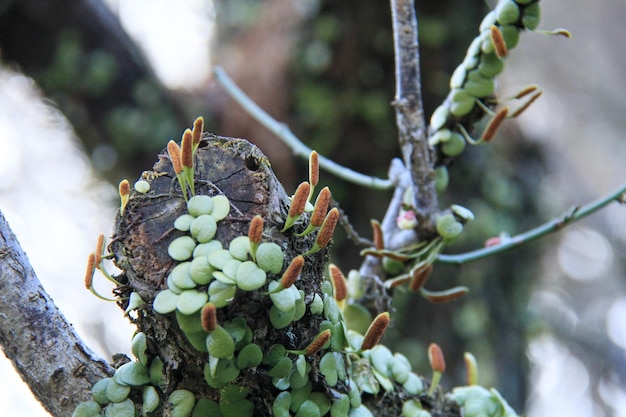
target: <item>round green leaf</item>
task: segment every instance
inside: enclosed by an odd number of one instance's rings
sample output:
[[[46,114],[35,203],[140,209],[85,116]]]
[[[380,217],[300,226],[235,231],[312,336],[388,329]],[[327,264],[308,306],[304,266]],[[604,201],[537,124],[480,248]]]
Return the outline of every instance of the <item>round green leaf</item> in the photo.
[[[291,416],[289,412],[290,407],[291,403],[291,394],[287,391],[283,391],[278,394],[275,399],[272,406],[272,410],[275,417],[289,417]]]
[[[171,291],[172,290],[167,289],[162,291],[158,293],[153,302],[153,308],[157,313],[161,314],[165,314],[173,312],[176,308],[178,300],[178,295]]]
[[[147,350],[147,340],[145,334],[142,332],[138,332],[133,338],[131,344],[131,351],[133,354],[139,361],[142,365],[147,366],[148,359]]]
[[[206,338],[206,343],[207,349],[210,355],[217,358],[230,358],[233,356],[235,347],[233,338],[230,335],[222,326],[218,325]]]
[[[252,368],[258,366],[261,362],[263,358],[263,354],[261,349],[257,344],[251,343],[242,348],[237,355],[236,364],[239,369]]]
[[[163,363],[161,359],[157,355],[152,361],[149,368],[149,376],[151,384],[158,386],[162,383],[164,377],[163,372]]]
[[[191,413],[191,417],[205,417],[209,416],[214,417],[224,417],[220,410],[220,406],[214,401],[207,398],[200,398],[196,403],[196,405],[193,409],[193,413]]]
[[[173,260],[180,261],[184,261],[190,258],[195,248],[196,244],[194,240],[189,236],[182,236],[175,239],[169,244],[168,249],[168,253]]]
[[[321,417],[321,411],[317,404],[311,399],[308,399],[303,402],[297,412],[295,416],[298,417]]]
[[[106,391],[106,395],[108,399],[112,402],[116,403],[125,400],[130,392],[130,387],[126,385],[121,385],[112,378],[107,385]]]
[[[213,209],[213,200],[210,196],[204,195],[197,195],[190,198],[187,204],[187,207],[189,214],[195,217],[211,214]]]
[[[93,399],[100,404],[105,405],[109,403],[110,401],[106,394],[107,389],[108,385],[112,378],[103,378],[94,384],[91,391]]]
[[[349,397],[345,394],[340,394],[340,397],[334,401],[331,406],[330,413],[330,417],[343,417],[347,416],[350,408],[350,402]]]
[[[174,223],[174,227],[178,230],[185,232],[189,231],[190,229],[191,224],[195,219],[195,217],[189,214],[183,214],[176,219]]]
[[[270,350],[265,354],[263,359],[263,363],[269,366],[274,366],[281,360],[286,357],[287,353],[285,347],[279,344],[276,344],[271,346]]]
[[[227,305],[232,300],[235,295],[236,291],[236,286],[227,284],[217,280],[211,282],[208,291],[209,297],[209,301],[215,304],[217,308],[221,308]]]
[[[268,375],[274,378],[284,378],[288,377],[292,369],[292,362],[290,358],[285,357],[278,361],[278,363],[273,367],[272,367],[268,373]]]
[[[121,385],[136,386],[141,386],[149,383],[150,381],[147,368],[139,362],[128,362],[118,368],[113,377],[113,381]]]
[[[284,312],[287,312],[294,309],[296,300],[300,296],[297,289],[295,285],[293,285],[290,287],[274,293],[270,293],[270,298],[275,306],[280,310]],[[280,284],[276,281],[271,281],[269,285],[269,290],[270,292],[277,288]]]
[[[192,223],[190,227],[190,232],[192,236],[200,243],[205,243],[211,241],[215,235],[217,230],[217,224],[215,220],[212,216],[208,215],[201,215],[195,219]]]
[[[499,24],[504,25],[508,25],[516,23],[519,19],[520,15],[520,10],[518,5],[512,0],[503,0],[499,1],[495,9],[496,17]]]
[[[235,238],[230,242],[229,247],[229,251],[232,256],[236,259],[243,261],[247,261],[248,257],[251,252],[250,240],[249,240],[248,236],[240,236]]]
[[[322,298],[316,293],[311,303],[309,308],[311,313],[317,315],[321,314],[323,311],[324,306]]]
[[[149,413],[155,410],[158,406],[160,402],[160,398],[157,391],[155,387],[151,386],[146,386],[143,391],[142,415],[145,416]]]
[[[195,406],[191,417],[205,417],[209,416],[214,417],[223,417],[219,408],[218,403],[210,399],[206,398],[201,398],[203,399],[198,400]]]
[[[310,398],[312,391],[312,384],[310,380],[304,386],[298,389],[292,389],[291,392],[292,393],[290,410],[294,413],[298,411],[298,410],[304,402]]]
[[[225,218],[228,214],[230,210],[230,203],[227,197],[223,195],[219,195],[212,197],[213,207],[211,214],[217,222]]]
[[[205,292],[201,292],[194,289],[190,289],[182,292],[178,297],[177,306],[177,310],[182,313],[187,315],[192,314],[198,311],[207,303],[208,299],[208,294]]]
[[[198,285],[205,285],[209,283],[213,278],[212,273],[215,271],[213,267],[211,267],[206,256],[199,256],[195,257],[191,263],[189,271],[190,278]]]
[[[105,408],[104,417],[135,417],[135,410],[133,402],[129,398],[121,402],[110,404]]]
[[[236,281],[239,288],[245,291],[253,291],[262,287],[266,281],[266,275],[265,271],[261,269],[254,262],[248,261],[244,261],[238,268],[236,274]]]
[[[228,250],[222,249],[211,253],[208,257],[209,264],[218,270],[222,270],[227,262],[234,259]]]
[[[338,381],[337,368],[336,361],[332,352],[327,352],[320,361],[319,367],[320,371],[324,376],[327,383],[331,387],[336,385]]]
[[[191,279],[190,272],[191,262],[182,262],[174,267],[167,278],[171,278],[171,283],[173,283],[176,287],[184,290],[185,289],[195,288],[197,284]]]
[[[72,417],[101,417],[101,406],[97,402],[93,401],[85,401],[87,402],[82,402],[77,405],[72,414]]]
[[[286,327],[293,321],[295,314],[295,307],[288,311],[284,312],[279,309],[274,305],[270,307],[269,315],[270,321],[272,325],[275,329],[282,329]]]
[[[240,373],[240,369],[236,365],[234,359],[217,359],[217,364],[213,373],[210,372],[210,364],[205,365],[204,373],[205,379],[208,385],[218,389],[223,387],[236,379]]]
[[[232,259],[225,264],[222,270],[222,271],[228,278],[233,280],[233,283],[237,282],[236,281],[236,277],[238,268],[242,265],[242,261],[236,259]]]
[[[254,404],[245,398],[248,394],[249,390],[233,384],[225,386],[221,391],[221,398],[219,404],[220,409],[224,416],[225,417],[251,417],[254,413]]]
[[[458,155],[462,153],[466,146],[466,140],[461,134],[457,132],[453,132],[449,140],[443,143],[441,149],[445,155],[453,157]]]
[[[278,274],[282,270],[284,258],[284,254],[280,246],[272,242],[263,242],[258,247],[256,253],[256,260],[259,267],[263,270],[269,273]]]
[[[208,242],[198,244],[194,250],[193,255],[194,258],[202,256],[208,256],[214,252],[218,251],[223,249],[220,241],[216,240],[212,240]]]
[[[416,395],[423,391],[423,384],[420,378],[414,373],[410,373],[407,381],[403,384],[403,388],[411,395]]]
[[[188,417],[192,413],[195,403],[195,396],[192,392],[183,389],[179,389],[172,392],[168,398],[168,402],[170,407],[170,417]]]

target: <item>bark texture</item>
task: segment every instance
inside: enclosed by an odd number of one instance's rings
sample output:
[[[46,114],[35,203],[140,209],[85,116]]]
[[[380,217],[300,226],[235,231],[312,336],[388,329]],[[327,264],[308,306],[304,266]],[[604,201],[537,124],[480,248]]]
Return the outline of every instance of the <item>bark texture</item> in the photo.
[[[175,263],[167,253],[169,242],[184,233],[173,229],[174,220],[187,209],[167,154],[161,154],[152,171],[151,190],[148,194],[132,194],[124,215],[118,218],[114,242],[111,246],[117,263],[124,271],[121,281],[125,286],[120,288],[120,295],[126,295],[135,290],[147,303],[139,313],[136,324],[148,337],[150,356],[160,356],[165,366],[165,396],[176,389],[186,389],[195,393],[198,398],[220,399],[218,390],[209,387],[204,380],[203,371],[208,355],[193,349],[171,315],[159,315],[152,310],[152,302],[158,291],[167,288],[166,278]],[[257,214],[265,219],[265,241],[273,241],[281,246],[285,254],[285,264],[311,247],[313,238],[295,238],[291,232],[286,234],[278,233],[286,216],[289,201],[285,192],[271,170],[267,159],[255,146],[244,140],[205,136],[195,157],[196,195],[226,195],[231,203],[230,216],[219,222],[216,238],[226,247],[233,238],[247,234],[250,220]],[[267,312],[271,305],[270,298],[258,292],[239,291],[228,307],[218,309],[218,323],[242,316],[254,332],[254,341],[266,353],[273,344],[281,344],[288,349],[303,349],[313,340],[319,331],[321,318],[307,312],[304,318],[281,330],[276,330],[270,325]],[[243,370],[237,381],[238,385],[251,389],[249,397],[254,403],[256,416],[272,415],[271,406],[276,393],[267,369],[259,368]],[[305,292],[307,304],[311,302],[315,294],[321,294],[325,253],[320,252],[308,258],[297,286]]]
[[[123,297],[135,290],[147,303],[139,311],[135,321],[140,331],[147,335],[150,357],[159,356],[164,363],[165,383],[162,387],[164,397],[176,389],[186,389],[196,393],[196,398],[221,399],[219,390],[209,387],[204,380],[203,370],[208,354],[199,352],[190,345],[171,314],[161,315],[154,312],[152,302],[158,291],[167,288],[166,280],[169,272],[175,265],[167,252],[168,245],[175,238],[184,234],[172,228],[175,219],[185,212],[186,206],[167,155],[162,153],[152,170],[143,174],[151,183],[151,191],[147,194],[132,193],[124,215],[117,219],[116,234],[110,247],[118,265],[125,272],[118,279],[124,284],[118,291]],[[218,223],[217,238],[225,248],[233,238],[247,234],[249,223],[253,216],[260,215],[265,219],[264,240],[278,243],[285,253],[284,266],[311,247],[315,238],[293,236],[306,227],[306,221],[297,223],[294,229],[281,234],[289,203],[288,197],[273,173],[266,158],[256,147],[244,140],[205,135],[195,159],[196,195],[226,195],[231,203],[231,215]],[[272,304],[268,296],[258,291],[249,292],[239,291],[228,306],[218,309],[218,322],[223,323],[236,317],[242,317],[253,331],[253,340],[266,354],[273,345],[280,344],[289,350],[302,350],[318,335],[323,317],[311,313],[309,307],[316,294],[323,298],[322,287],[327,254],[325,250],[306,257],[305,267],[296,285],[305,293],[306,314],[283,329],[275,329],[269,321],[268,312]],[[272,403],[279,391],[273,385],[268,366],[263,365],[242,370],[234,383],[251,391],[248,397],[254,404],[254,416],[273,416]],[[410,397],[397,385],[397,390],[374,396],[366,395],[363,401],[376,416],[400,415],[403,401]],[[314,392],[323,392],[330,400],[349,390],[344,380],[330,387],[319,369],[321,354],[306,357],[312,369],[309,375]],[[423,394],[422,403],[435,415],[443,416],[458,413],[458,407],[441,395],[431,398]],[[165,407],[161,415],[171,415]]]
[[[37,278],[25,254],[2,214],[0,212],[0,344],[5,354],[12,362],[15,368],[47,411],[55,417],[69,417],[78,403],[89,399],[91,386],[97,381],[111,375],[113,370],[105,361],[98,357],[84,344],[44,290]]]

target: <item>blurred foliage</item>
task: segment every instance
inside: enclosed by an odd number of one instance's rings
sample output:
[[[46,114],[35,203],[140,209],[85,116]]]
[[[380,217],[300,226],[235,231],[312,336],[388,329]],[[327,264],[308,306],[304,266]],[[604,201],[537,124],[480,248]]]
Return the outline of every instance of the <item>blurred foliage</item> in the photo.
[[[79,132],[91,156],[94,166],[100,173],[111,173],[111,181],[118,181],[127,174],[136,177],[137,158],[147,154],[152,155],[162,149],[167,138],[174,138],[178,133],[176,115],[167,104],[160,86],[153,80],[141,78],[128,85],[126,102],[121,101],[109,108],[102,102],[102,114],[98,114],[99,122],[106,132]],[[80,127],[91,118],[85,101],[105,101],[108,93],[122,76],[117,60],[112,54],[103,49],[90,50],[84,47],[80,34],[72,30],[61,32],[51,64],[43,69],[38,78],[39,84],[59,106],[74,125]]]
[[[180,135],[180,127],[191,120],[155,79],[134,44],[124,32],[116,19],[106,7],[67,0],[60,0],[52,4],[28,1],[4,2],[0,10],[0,45],[3,61],[9,65],[17,64],[24,73],[34,79],[44,92],[59,108],[68,119],[81,139],[97,173],[116,183],[123,177],[137,177],[137,166],[151,166],[154,160],[154,154],[163,148],[168,139]]]

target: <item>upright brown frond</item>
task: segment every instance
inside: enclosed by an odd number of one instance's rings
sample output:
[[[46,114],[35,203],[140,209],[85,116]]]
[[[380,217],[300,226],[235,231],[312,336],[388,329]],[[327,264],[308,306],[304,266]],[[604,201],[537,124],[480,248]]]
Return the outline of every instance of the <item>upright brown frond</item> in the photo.
[[[495,53],[499,58],[503,58],[507,56],[508,52],[508,47],[507,49],[506,43],[503,37],[502,33],[498,27],[493,24],[490,28],[491,36],[495,49]]]
[[[120,182],[118,187],[120,199],[120,214],[123,215],[124,213],[125,208],[128,202],[130,193],[130,185],[129,180],[125,179]]]
[[[319,193],[314,206],[313,212],[311,216],[310,224],[315,227],[320,227],[322,224],[327,212],[331,197],[331,193],[328,187],[324,187]]]
[[[313,355],[319,352],[330,339],[331,337],[331,329],[326,329],[317,335],[315,339],[307,346],[305,350],[305,354],[309,356]]]
[[[209,333],[216,329],[217,325],[217,319],[216,308],[215,304],[209,302],[202,307],[201,314],[201,323],[203,330]]]
[[[409,287],[412,291],[419,292],[426,282],[431,273],[433,268],[432,264],[424,264],[412,271],[412,277],[410,282]]]
[[[542,95],[543,91],[538,91],[533,95],[532,95],[528,101],[514,112],[514,113],[510,116],[514,118],[517,117],[521,114],[535,101]]]
[[[386,328],[390,322],[390,317],[388,312],[385,312],[378,315],[373,321],[370,325],[366,332],[363,340],[361,346],[361,350],[368,350],[372,348],[378,344],[383,335]]]
[[[98,237],[96,245],[95,256],[95,264],[97,268],[102,261],[102,255],[104,251],[104,234],[100,233]]]
[[[89,254],[88,258],[87,267],[84,279],[84,284],[86,289],[91,290],[93,283],[93,276],[95,272],[96,258],[95,254],[93,252]]]
[[[192,141],[193,149],[195,150],[198,146],[200,142],[202,136],[204,125],[204,121],[203,117],[197,117],[193,124],[192,137]]]
[[[312,151],[310,155],[309,162],[309,181],[312,187],[316,187],[319,181],[319,156],[316,151]]]
[[[119,183],[119,195],[122,196],[129,196],[130,192],[130,184],[128,180],[126,178]]]
[[[334,290],[334,298],[338,301],[342,301],[346,299],[348,294],[347,285],[345,277],[341,270],[337,266],[333,264],[329,264],[329,274],[331,278]]]
[[[322,225],[321,226],[315,242],[319,247],[321,249],[327,246],[331,239],[339,219],[339,210],[335,207],[329,211]]]
[[[188,168],[193,168],[193,137],[191,129],[186,129],[183,134],[181,144],[181,158],[182,166]]]
[[[539,88],[537,85],[530,85],[524,88],[516,94],[513,98],[518,99],[520,99],[529,94],[534,92],[535,91]]]
[[[292,286],[299,277],[302,271],[304,264],[305,259],[302,255],[298,255],[293,259],[283,274],[281,278],[280,284],[282,288],[288,288]]]
[[[384,239],[382,229],[380,224],[381,223],[374,219],[373,218],[370,222],[370,223],[372,227],[373,235],[373,240],[374,248],[377,250],[383,250],[384,248]]]
[[[170,140],[167,145],[167,150],[170,157],[171,162],[172,162],[175,174],[179,174],[183,172],[181,154],[181,150],[178,144],[172,140]]]
[[[249,239],[251,243],[259,244],[261,243],[264,224],[264,220],[260,215],[256,215],[251,221],[249,228],[248,235]]]
[[[509,111],[508,107],[505,107],[499,111],[491,120],[488,124],[481,138],[481,141],[486,142],[490,142],[494,138],[497,131],[507,116]]]
[[[440,347],[435,343],[431,343],[428,348],[428,358],[431,365],[432,371],[441,373],[445,372],[446,366],[444,356],[442,351]]]
[[[297,188],[292,199],[290,209],[288,215],[290,217],[298,217],[304,212],[308,198],[311,185],[305,181],[300,184]]]

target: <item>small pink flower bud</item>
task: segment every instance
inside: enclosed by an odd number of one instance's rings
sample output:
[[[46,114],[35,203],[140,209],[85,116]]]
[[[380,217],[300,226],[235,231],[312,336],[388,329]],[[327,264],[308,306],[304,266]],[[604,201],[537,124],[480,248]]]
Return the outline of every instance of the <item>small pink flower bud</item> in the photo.
[[[417,225],[417,220],[415,212],[412,210],[401,210],[396,220],[397,225],[399,229],[406,230],[414,229]]]

